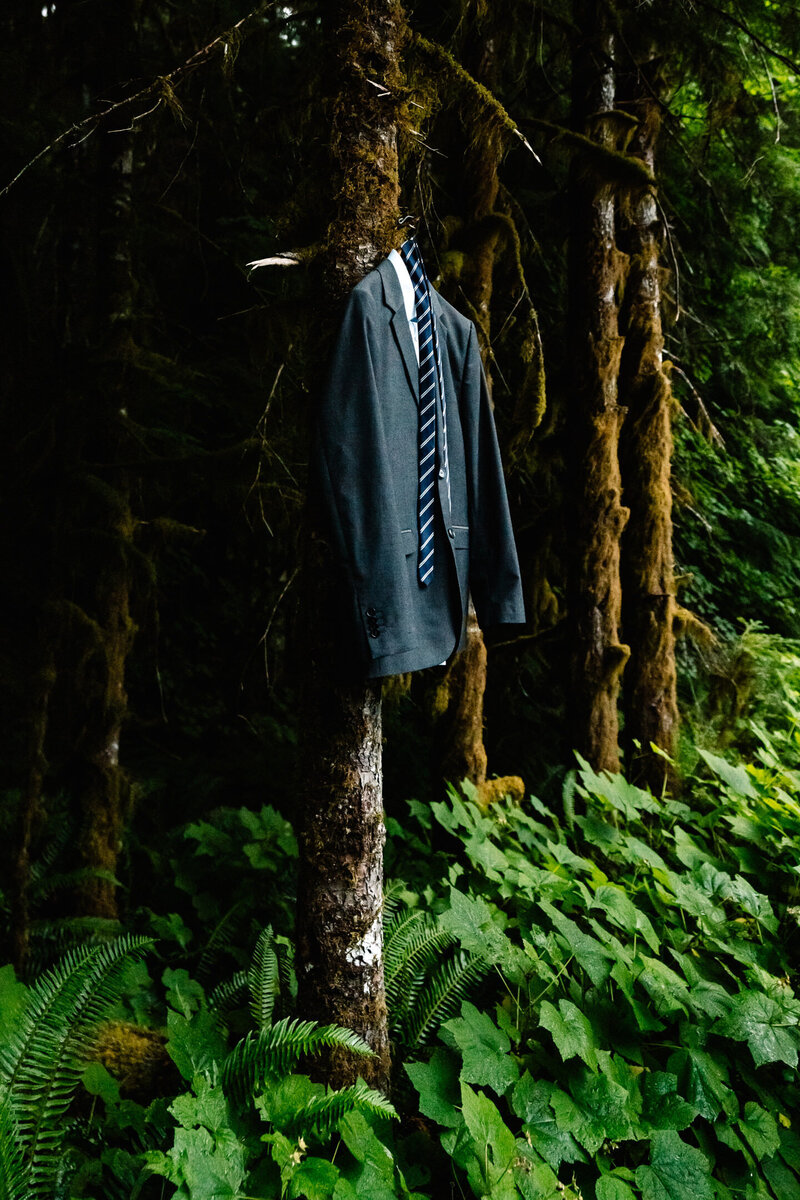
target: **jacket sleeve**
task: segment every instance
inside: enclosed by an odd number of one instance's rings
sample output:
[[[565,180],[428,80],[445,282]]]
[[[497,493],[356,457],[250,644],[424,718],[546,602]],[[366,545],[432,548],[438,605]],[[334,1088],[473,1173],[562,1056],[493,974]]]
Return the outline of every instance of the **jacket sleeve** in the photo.
[[[368,659],[399,653],[412,647],[415,641],[409,582],[405,571],[398,573],[394,564],[405,559],[380,408],[382,395],[374,369],[371,343],[376,334],[369,315],[370,299],[355,289],[348,299],[318,410],[312,465],[333,549],[349,583],[357,624],[356,634]]]
[[[470,589],[479,623],[483,629],[500,624],[524,623],[525,615],[519,566],[494,420],[474,324],[471,324],[461,388],[461,411],[465,445],[470,531]]]

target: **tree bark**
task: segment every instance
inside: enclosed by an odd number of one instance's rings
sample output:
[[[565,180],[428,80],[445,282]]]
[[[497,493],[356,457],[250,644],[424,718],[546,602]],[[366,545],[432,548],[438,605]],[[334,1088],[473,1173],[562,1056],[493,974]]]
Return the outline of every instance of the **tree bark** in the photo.
[[[618,374],[623,341],[618,328],[618,290],[621,263],[615,244],[615,182],[604,168],[592,163],[579,151],[573,159],[570,177],[569,318],[572,367],[572,402],[568,417],[574,545],[570,583],[572,743],[596,770],[619,770],[618,705],[621,677],[630,649],[620,641],[621,592],[620,579],[620,538],[629,513],[622,505],[618,444],[624,412],[617,399]],[[574,14],[577,33],[573,56],[573,118],[575,128],[610,151],[618,149],[620,124],[615,112],[614,40],[602,6],[587,0],[576,0]]]
[[[382,800],[381,693],[379,682],[347,682],[332,675],[333,645],[325,637],[324,563],[312,537],[306,559],[306,647],[308,659],[304,684],[302,809],[300,825],[300,875],[297,923],[299,1006],[302,1016],[343,1025],[361,1033],[376,1055],[371,1061],[337,1049],[321,1064],[325,1079],[334,1086],[347,1085],[360,1075],[376,1087],[388,1088],[390,1060],[384,980],[382,921],[383,848],[385,836]],[[398,242],[399,190],[397,132],[401,47],[406,34],[403,10],[398,0],[338,0],[332,44],[338,47],[338,93],[333,112],[332,147],[338,181],[335,219],[328,232],[328,288],[331,302],[339,299]],[[382,95],[367,79],[381,83],[392,95]]]
[[[632,654],[624,675],[625,744],[629,778],[660,793],[665,787],[674,789],[678,780],[669,762],[651,749],[651,743],[674,757],[679,723],[676,689],[675,634],[676,600],[672,529],[672,497],[670,475],[672,451],[671,407],[673,403],[669,376],[664,368],[659,254],[662,230],[654,187],[633,192],[624,206],[625,244],[630,263],[625,293],[625,344],[621,361],[620,392],[629,413],[623,431],[621,454],[624,489],[632,513],[622,541],[623,623]],[[629,111],[639,119],[628,151],[643,160],[653,173],[662,112],[658,100],[658,61],[652,52],[637,77]]]

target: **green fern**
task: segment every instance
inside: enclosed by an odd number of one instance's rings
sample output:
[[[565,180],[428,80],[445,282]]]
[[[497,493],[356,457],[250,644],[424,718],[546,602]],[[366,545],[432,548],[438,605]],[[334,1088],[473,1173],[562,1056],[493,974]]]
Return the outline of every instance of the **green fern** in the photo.
[[[437,918],[426,910],[407,908],[394,916],[386,926],[384,938],[385,985],[392,1037],[408,1051],[429,1041],[441,1023],[457,1012],[463,999],[467,998],[489,969],[483,959],[458,950],[452,936],[440,926]]]
[[[371,1088],[360,1078],[353,1085],[342,1089],[329,1091],[324,1095],[312,1098],[295,1113],[290,1128],[300,1131],[310,1131],[323,1142],[328,1139],[343,1116],[352,1111],[360,1111],[375,1116],[393,1119],[399,1119],[395,1108],[383,1094]]]
[[[385,983],[387,999],[390,1009],[399,1017],[411,1008],[429,972],[441,962],[444,951],[455,944],[451,935],[439,927],[435,918],[423,910],[407,910],[392,921],[385,933]]]
[[[278,958],[275,950],[272,926],[268,925],[261,933],[256,945],[248,975],[248,982],[250,994],[250,1010],[257,1027],[264,1030],[271,1025],[275,1002],[280,987]]]
[[[50,1195],[61,1164],[61,1150],[64,1134],[63,1118],[87,1063],[91,1060],[93,1029],[118,998],[122,972],[125,962],[152,944],[152,939],[126,935],[110,943],[71,949],[57,966],[46,973],[31,986],[25,1003],[5,1043],[0,1046],[0,1085],[9,1097],[11,1126],[16,1126],[19,1149],[23,1158],[24,1197],[28,1200],[38,1200]]]
[[[208,996],[207,1002],[209,1009],[225,1021],[232,1011],[239,1007],[248,993],[249,985],[247,971],[238,971],[229,979],[222,982],[213,989]]]
[[[197,966],[193,973],[198,982],[205,983],[209,976],[213,965],[221,950],[225,949],[231,936],[231,931],[244,906],[244,901],[237,901],[223,915],[213,929],[200,956]]]
[[[25,1200],[25,1184],[24,1163],[18,1130],[9,1094],[0,1088],[0,1200]]]
[[[367,1056],[373,1053],[367,1043],[356,1033],[335,1025],[320,1026],[314,1021],[285,1018],[272,1026],[248,1033],[229,1054],[222,1067],[222,1081],[224,1090],[242,1103],[260,1091],[267,1080],[278,1078],[291,1072],[301,1057],[326,1048],[339,1047]]]
[[[452,958],[442,963],[418,998],[405,1026],[405,1039],[407,1048],[415,1048],[425,1044],[433,1035],[442,1023],[458,1013],[464,1000],[487,973],[488,967],[483,959],[459,950]]]

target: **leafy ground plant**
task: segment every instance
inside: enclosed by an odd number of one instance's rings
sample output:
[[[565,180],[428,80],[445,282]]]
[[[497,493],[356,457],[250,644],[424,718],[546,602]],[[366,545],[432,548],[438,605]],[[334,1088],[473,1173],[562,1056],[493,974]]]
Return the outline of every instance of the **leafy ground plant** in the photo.
[[[435,819],[454,837],[449,894],[438,904],[440,922],[467,952],[478,953],[493,966],[498,984],[494,1002],[463,1003],[460,1014],[444,1023],[431,1059],[405,1065],[424,1115],[438,1130],[438,1142],[468,1194],[497,1198],[595,1197],[599,1200],[695,1200],[768,1197],[785,1200],[800,1196],[800,1141],[796,1129],[800,1004],[793,991],[800,809],[786,770],[737,767],[707,752],[691,785],[691,803],[658,799],[617,776],[596,775],[583,760],[567,784],[562,818],[535,800],[521,807],[505,801],[487,814],[452,791],[449,803],[432,806]]]

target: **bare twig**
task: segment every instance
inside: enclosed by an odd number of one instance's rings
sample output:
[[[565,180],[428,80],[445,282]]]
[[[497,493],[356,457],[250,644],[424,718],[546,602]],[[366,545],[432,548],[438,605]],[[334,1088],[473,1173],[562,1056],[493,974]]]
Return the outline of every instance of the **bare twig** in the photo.
[[[37,162],[72,136],[83,134],[74,145],[90,136],[100,121],[119,109],[143,99],[158,90],[162,93],[152,108],[133,117],[128,128],[133,128],[135,123],[160,107],[171,90],[172,82],[180,79],[204,63],[219,45],[227,46],[235,33],[250,21],[262,15],[275,4],[276,0],[263,0],[253,10],[188,58],[185,62],[168,73],[157,77],[145,87],[118,101],[112,103],[65,129],[28,161],[0,190],[1,199]],[[120,132],[126,130],[115,130],[110,132]]]

